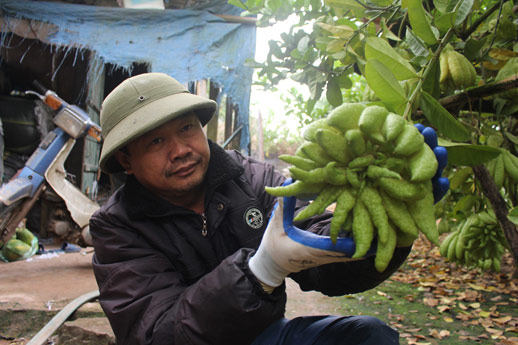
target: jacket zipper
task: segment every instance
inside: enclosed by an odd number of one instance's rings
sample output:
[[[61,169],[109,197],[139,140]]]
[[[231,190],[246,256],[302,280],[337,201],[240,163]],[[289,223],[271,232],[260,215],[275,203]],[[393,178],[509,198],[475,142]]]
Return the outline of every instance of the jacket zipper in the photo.
[[[201,233],[203,237],[206,237],[208,232],[207,225],[207,218],[203,212],[202,217],[202,221],[203,223]]]

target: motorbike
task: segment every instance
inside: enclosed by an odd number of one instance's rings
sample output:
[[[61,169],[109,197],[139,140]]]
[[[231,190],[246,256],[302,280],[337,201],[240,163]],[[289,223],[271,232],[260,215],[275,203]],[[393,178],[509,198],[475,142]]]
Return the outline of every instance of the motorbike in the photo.
[[[15,234],[17,229],[38,201],[41,209],[40,216],[40,235],[57,237],[68,243],[77,244],[83,247],[93,244],[89,233],[89,220],[92,214],[99,208],[99,204],[89,198],[74,184],[66,170],[64,164],[77,139],[89,135],[97,141],[101,140],[101,128],[91,120],[86,112],[77,106],[69,104],[57,95],[54,91],[45,88],[36,80],[33,84],[36,90],[24,91],[25,95],[32,95],[38,97],[47,106],[54,110],[56,114],[53,119],[55,128],[46,135],[21,169],[6,183],[0,187],[0,243],[6,243]]]

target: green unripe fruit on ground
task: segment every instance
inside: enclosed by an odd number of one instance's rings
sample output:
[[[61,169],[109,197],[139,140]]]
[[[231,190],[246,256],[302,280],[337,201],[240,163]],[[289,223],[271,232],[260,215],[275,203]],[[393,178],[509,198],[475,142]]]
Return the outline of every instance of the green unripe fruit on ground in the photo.
[[[10,239],[4,246],[2,249],[2,255],[9,261],[13,261],[17,260],[21,258],[25,255],[30,252],[31,246],[23,241],[16,239]]]
[[[16,229],[16,233],[17,237],[16,238],[29,245],[31,245],[34,238],[35,237],[33,233],[29,230],[25,228],[18,228]]]

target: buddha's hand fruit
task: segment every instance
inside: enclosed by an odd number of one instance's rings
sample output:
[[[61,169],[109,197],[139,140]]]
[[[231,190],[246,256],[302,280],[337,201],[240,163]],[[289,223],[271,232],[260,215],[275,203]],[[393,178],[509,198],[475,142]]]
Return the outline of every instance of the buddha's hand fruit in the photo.
[[[307,195],[314,195],[314,200],[297,214],[294,220],[300,221],[324,212],[329,205],[336,203],[330,227],[330,238],[334,243],[342,232],[351,234],[357,246],[352,258],[360,258],[372,252],[376,252],[375,268],[380,272],[386,269],[397,246],[409,246],[421,231],[431,242],[438,244],[439,233],[435,222],[433,205],[435,186],[432,182],[442,171],[447,157],[441,158],[442,164],[438,164],[436,149],[438,148],[436,134],[431,128],[417,127],[395,114],[378,105],[367,106],[356,104],[345,104],[335,109],[326,119],[317,120],[304,130],[305,141],[293,155],[281,155],[281,159],[292,166],[288,169],[296,182],[286,186],[266,187],[266,191],[275,196],[295,196],[300,199],[307,199]]]

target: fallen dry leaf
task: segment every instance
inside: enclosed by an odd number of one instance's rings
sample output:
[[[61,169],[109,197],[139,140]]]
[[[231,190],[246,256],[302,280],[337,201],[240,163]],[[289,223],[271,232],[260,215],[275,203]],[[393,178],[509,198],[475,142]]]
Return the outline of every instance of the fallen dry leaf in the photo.
[[[439,301],[438,299],[430,298],[424,298],[423,300],[423,304],[432,307],[434,307],[438,305]]]
[[[512,317],[510,316],[506,316],[502,317],[493,319],[493,321],[499,324],[504,324],[512,320]]]

